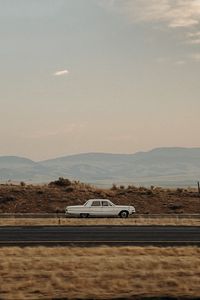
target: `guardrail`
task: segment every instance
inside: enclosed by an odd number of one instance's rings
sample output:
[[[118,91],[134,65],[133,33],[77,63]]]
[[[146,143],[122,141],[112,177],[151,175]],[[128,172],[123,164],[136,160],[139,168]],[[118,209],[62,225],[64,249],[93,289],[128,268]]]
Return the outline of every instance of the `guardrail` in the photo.
[[[63,213],[0,213],[0,219],[3,218],[66,218],[65,214]],[[129,216],[132,218],[138,218],[153,219],[164,218],[183,219],[200,219],[200,214],[137,214],[136,212],[136,214]],[[72,217],[67,217],[70,218],[74,218]]]

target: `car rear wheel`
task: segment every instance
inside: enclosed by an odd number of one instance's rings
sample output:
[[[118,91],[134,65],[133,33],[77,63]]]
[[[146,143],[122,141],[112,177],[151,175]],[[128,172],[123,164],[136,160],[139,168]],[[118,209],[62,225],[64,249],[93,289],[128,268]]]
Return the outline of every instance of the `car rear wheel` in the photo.
[[[86,218],[90,215],[86,213],[85,213],[81,213],[80,216],[82,218]]]
[[[127,218],[129,214],[128,211],[121,211],[120,214],[119,214],[121,218]]]

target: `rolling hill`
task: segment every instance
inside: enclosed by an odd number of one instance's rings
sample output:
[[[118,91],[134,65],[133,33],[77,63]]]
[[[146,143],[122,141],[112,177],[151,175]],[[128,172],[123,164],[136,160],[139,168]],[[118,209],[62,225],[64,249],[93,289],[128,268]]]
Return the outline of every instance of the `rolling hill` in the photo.
[[[200,180],[200,148],[157,148],[147,152],[140,152],[133,154],[119,154],[97,153],[87,153],[68,156],[37,162],[25,158],[9,156],[0,156],[0,180],[3,181],[9,180],[13,181],[46,182],[53,180],[59,177],[64,177],[100,185],[109,185],[113,183],[129,183],[143,185],[165,185],[172,186],[180,185],[191,186]]]

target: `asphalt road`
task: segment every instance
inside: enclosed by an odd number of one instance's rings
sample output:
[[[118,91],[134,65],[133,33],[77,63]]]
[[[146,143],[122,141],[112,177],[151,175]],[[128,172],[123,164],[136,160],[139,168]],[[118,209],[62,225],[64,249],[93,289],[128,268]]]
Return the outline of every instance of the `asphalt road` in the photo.
[[[174,226],[40,226],[18,227],[2,227],[0,229],[0,246],[13,245],[50,245],[54,246],[61,245],[80,245],[84,246],[95,245],[154,245],[158,246],[181,245],[196,245],[200,246],[200,227]]]

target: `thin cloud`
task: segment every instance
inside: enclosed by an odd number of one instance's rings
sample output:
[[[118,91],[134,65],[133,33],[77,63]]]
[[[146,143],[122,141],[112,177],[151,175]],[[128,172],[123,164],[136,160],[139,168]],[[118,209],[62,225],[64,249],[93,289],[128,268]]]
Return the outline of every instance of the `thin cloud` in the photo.
[[[200,43],[200,38],[198,39],[193,39],[187,42],[190,44],[193,45],[199,45]]]
[[[190,32],[187,34],[188,42],[187,40],[188,44],[196,45],[199,45],[200,43],[200,31],[196,31],[198,32]]]
[[[200,62],[200,53],[194,53],[190,55],[190,57],[193,61],[198,62]]]
[[[119,14],[124,16],[128,19],[130,23],[137,23],[155,25],[151,27],[153,28],[168,29],[168,31],[175,32],[179,31],[179,35],[177,37],[180,43],[186,44],[192,47],[198,47],[200,44],[200,0],[96,0],[103,5],[106,9],[114,11]],[[186,64],[188,60],[195,62],[200,62],[200,54],[192,54],[185,57],[181,58],[176,61],[172,62],[175,65],[180,66]],[[166,63],[166,58],[158,58],[157,62],[161,64]]]
[[[72,135],[76,134],[80,134],[84,130],[87,125],[86,123],[67,123],[69,124],[64,124],[58,128],[50,128],[42,130],[40,129],[28,134],[28,136],[25,132],[25,134],[21,133],[21,137],[27,139],[46,139],[63,136],[64,137],[69,137]]]
[[[65,69],[66,70],[61,70],[57,71],[52,75],[56,76],[61,76],[69,74],[69,71]]]
[[[156,61],[159,64],[166,64],[170,65],[168,64],[179,66],[185,65],[187,62],[187,60],[185,59],[174,60],[174,59],[167,57],[159,57],[161,58],[157,58]]]
[[[102,3],[108,7],[116,10],[122,13],[127,15],[131,21],[136,22],[140,22],[165,23],[168,27],[173,28],[190,28],[199,24],[200,24],[200,0],[116,0],[106,1],[102,0]]]
[[[170,62],[170,58],[168,57],[158,57],[156,60],[156,62],[160,64],[169,63]]]
[[[175,65],[180,66],[182,66],[186,64],[186,61],[184,60],[177,60],[175,63]]]

